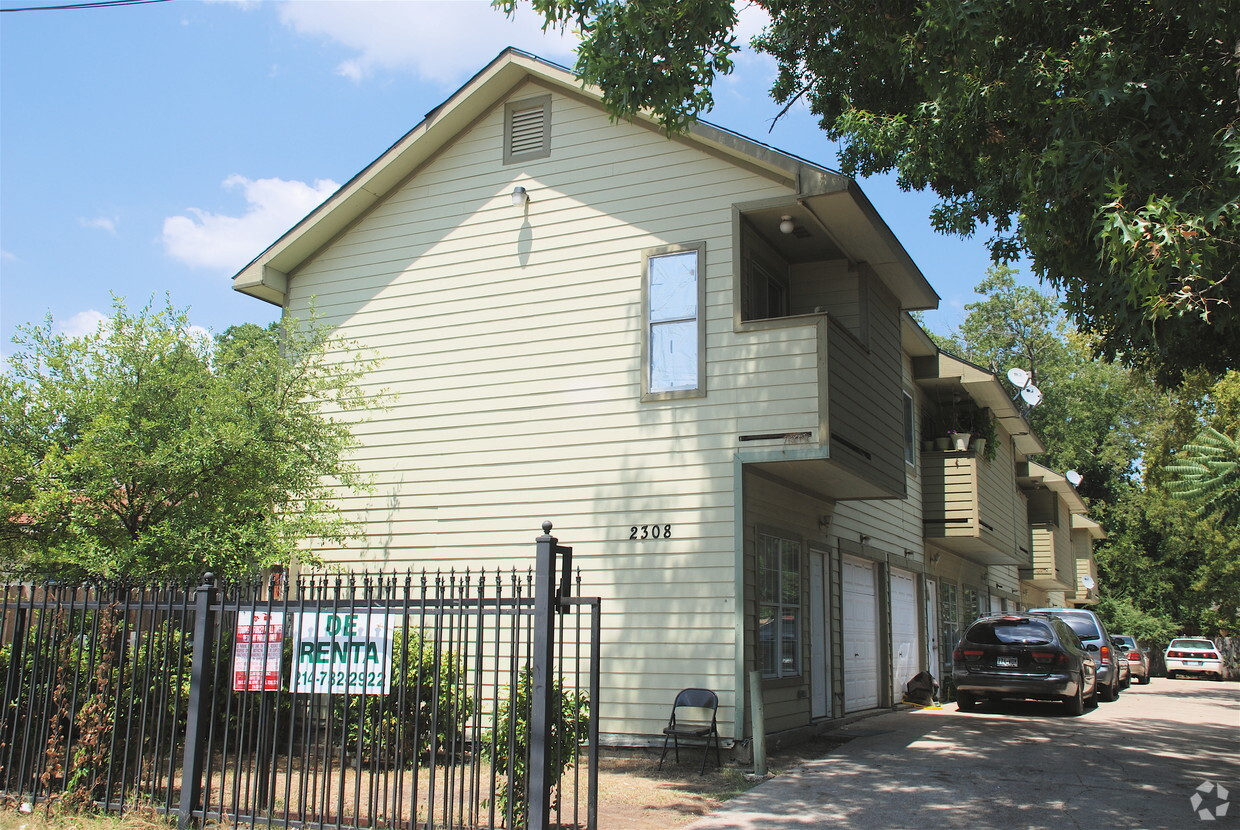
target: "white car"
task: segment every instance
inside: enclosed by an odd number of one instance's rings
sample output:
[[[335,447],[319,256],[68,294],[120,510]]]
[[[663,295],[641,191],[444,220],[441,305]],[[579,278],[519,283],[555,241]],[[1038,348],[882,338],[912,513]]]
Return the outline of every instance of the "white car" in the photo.
[[[1210,676],[1219,681],[1223,680],[1223,667],[1220,653],[1213,640],[1197,638],[1179,638],[1171,641],[1165,652],[1165,660],[1167,677],[1173,679],[1180,675],[1190,674]]]

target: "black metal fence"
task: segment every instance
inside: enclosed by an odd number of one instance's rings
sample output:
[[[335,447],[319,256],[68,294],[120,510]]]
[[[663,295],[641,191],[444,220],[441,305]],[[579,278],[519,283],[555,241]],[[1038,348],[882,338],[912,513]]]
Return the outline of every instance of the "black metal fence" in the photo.
[[[575,597],[569,574],[570,549],[558,547],[547,526],[538,541],[537,567],[525,573],[317,574],[286,584],[271,581],[198,586],[9,584],[0,599],[2,708],[0,715],[0,794],[27,803],[59,801],[120,811],[146,809],[179,816],[182,826],[207,822],[345,828],[595,827],[597,799],[599,600]]]

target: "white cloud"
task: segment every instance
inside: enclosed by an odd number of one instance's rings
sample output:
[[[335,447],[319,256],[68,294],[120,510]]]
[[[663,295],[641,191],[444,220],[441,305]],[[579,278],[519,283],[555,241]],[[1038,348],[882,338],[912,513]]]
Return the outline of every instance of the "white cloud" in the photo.
[[[242,216],[234,216],[212,213],[195,208],[187,209],[192,216],[172,216],[164,220],[162,238],[167,254],[191,266],[236,272],[336,190],[340,186],[332,180],[316,180],[313,185],[298,181],[288,181],[274,178],[253,180],[233,174],[222,183],[225,188],[242,188],[248,207]]]
[[[56,330],[71,337],[79,337],[93,333],[110,318],[93,308],[76,313],[67,319],[56,324]]]
[[[9,251],[7,250],[0,250],[0,259],[7,261],[17,261],[17,256]]]
[[[326,2],[286,2],[280,5],[280,21],[302,35],[323,38],[339,43],[358,54],[336,67],[340,74],[359,81],[377,70],[412,71],[421,78],[448,86],[459,84],[508,46],[521,48],[546,58],[571,64],[576,39],[557,30],[541,31],[542,17],[523,5],[511,19],[484,0],[414,0],[410,2],[332,1]]]
[[[738,41],[743,45],[747,47],[751,39],[762,31],[771,21],[770,15],[766,10],[747,0],[734,0],[733,4],[737,14],[737,25],[735,31]]]
[[[92,219],[80,218],[79,222],[83,227],[100,229],[105,231],[112,235],[116,235],[116,231],[118,220],[114,218],[104,217],[97,217]]]

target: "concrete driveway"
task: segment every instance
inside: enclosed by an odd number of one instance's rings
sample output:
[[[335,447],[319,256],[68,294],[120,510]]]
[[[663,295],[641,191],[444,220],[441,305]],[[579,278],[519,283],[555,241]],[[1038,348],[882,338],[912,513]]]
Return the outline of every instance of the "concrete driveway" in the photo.
[[[801,830],[824,827],[875,828],[1048,828],[1175,828],[1240,826],[1240,683],[1155,679],[1148,686],[1132,686],[1114,703],[1103,703],[1075,719],[1062,714],[1057,704],[1029,702],[982,706],[969,713],[958,712],[953,702],[938,710],[901,710],[855,721],[832,734],[854,737],[829,755],[766,782],[724,805],[719,811],[687,826],[686,830]],[[1228,791],[1230,812],[1225,812],[1218,785]],[[1192,797],[1202,783],[1209,785],[1193,806]],[[1202,820],[1197,810],[1209,811],[1211,821]]]

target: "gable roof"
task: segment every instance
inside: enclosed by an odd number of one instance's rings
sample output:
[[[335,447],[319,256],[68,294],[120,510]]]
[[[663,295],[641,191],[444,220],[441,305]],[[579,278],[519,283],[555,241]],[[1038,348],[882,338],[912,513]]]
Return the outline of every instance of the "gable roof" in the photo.
[[[583,85],[573,71],[511,47],[501,53],[367,167],[352,178],[233,277],[233,289],[276,304],[283,304],[289,275],[430,161],[439,151],[519,87],[529,81],[557,92],[586,100],[602,109],[602,92],[596,87]],[[868,263],[896,295],[904,309],[936,308],[939,298],[854,180],[821,166],[705,122],[697,122],[687,133],[669,139],[686,143],[788,186],[797,198],[830,225],[832,234],[852,261]],[[654,130],[660,130],[654,119],[640,115],[632,123]]]

